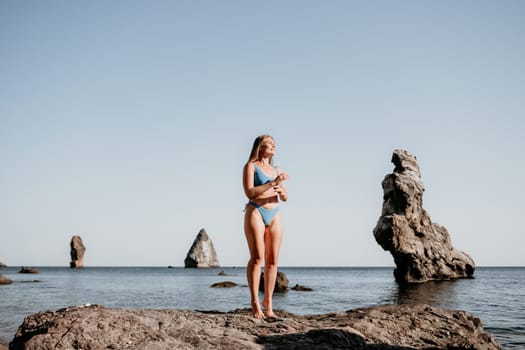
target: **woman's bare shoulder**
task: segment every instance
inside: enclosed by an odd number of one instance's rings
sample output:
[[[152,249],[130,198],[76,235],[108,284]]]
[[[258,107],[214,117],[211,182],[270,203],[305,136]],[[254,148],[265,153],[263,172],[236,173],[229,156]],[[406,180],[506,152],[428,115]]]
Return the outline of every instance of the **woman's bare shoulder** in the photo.
[[[246,171],[254,171],[254,162],[248,162],[244,165],[243,169]]]

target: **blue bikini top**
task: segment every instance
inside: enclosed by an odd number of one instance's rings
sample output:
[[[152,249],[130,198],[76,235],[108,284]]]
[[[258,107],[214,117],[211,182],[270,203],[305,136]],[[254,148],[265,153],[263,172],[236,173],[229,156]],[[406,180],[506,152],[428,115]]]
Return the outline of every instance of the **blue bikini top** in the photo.
[[[276,174],[276,176],[272,178],[268,177],[254,162],[255,169],[254,180],[254,185],[257,186],[263,185],[274,180],[277,176]],[[274,166],[274,172],[277,174],[277,172]]]

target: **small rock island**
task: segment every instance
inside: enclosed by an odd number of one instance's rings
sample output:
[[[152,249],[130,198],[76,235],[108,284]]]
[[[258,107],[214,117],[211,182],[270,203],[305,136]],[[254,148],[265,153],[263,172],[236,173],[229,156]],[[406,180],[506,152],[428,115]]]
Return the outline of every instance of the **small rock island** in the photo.
[[[191,247],[188,252],[184,262],[186,268],[211,268],[220,267],[217,255],[214,246],[205,229],[202,228],[196,237]]]
[[[32,267],[28,267],[22,266],[18,272],[18,273],[25,274],[37,274],[39,273],[37,269]]]
[[[289,281],[285,273],[281,271],[278,271],[277,274],[275,283],[274,288],[274,294],[277,293],[284,293],[288,291],[289,287]],[[264,290],[264,272],[262,272],[260,278],[259,290],[263,292]]]
[[[472,258],[465,253],[456,249],[452,246],[450,237],[446,228],[432,222],[429,215],[423,208],[422,203],[424,187],[416,157],[405,150],[395,150],[391,160],[395,166],[393,173],[386,175],[382,183],[384,193],[382,213],[373,232],[376,241],[385,250],[389,250],[393,257],[396,267],[394,275],[397,282],[402,283],[423,282],[433,280],[448,280],[473,277],[475,264]]]
[[[12,280],[6,277],[1,274],[0,275],[0,285],[4,285],[11,284],[12,282]]]

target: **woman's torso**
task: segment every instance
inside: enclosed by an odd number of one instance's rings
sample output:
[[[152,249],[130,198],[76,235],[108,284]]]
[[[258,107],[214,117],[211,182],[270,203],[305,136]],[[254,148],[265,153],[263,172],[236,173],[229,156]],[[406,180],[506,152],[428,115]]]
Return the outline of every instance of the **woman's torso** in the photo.
[[[254,161],[254,186],[260,186],[272,181],[277,177],[278,173],[276,167],[269,165],[265,166],[259,165]],[[271,208],[275,207],[278,203],[278,196],[271,187],[270,189],[266,191],[255,199],[250,200],[266,208]]]

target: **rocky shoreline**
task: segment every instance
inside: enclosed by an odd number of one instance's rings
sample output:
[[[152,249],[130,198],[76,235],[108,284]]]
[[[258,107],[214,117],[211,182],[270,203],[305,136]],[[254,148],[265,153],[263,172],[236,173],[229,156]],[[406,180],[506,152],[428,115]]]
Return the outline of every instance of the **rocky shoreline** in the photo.
[[[251,317],[249,309],[240,309],[228,312],[215,311],[122,309],[91,305],[37,313],[26,318],[9,346],[9,350],[26,349],[221,349],[373,349],[405,349],[502,349],[490,334],[484,332],[481,320],[464,311],[446,310],[423,304],[411,305],[385,305],[326,314],[301,316],[278,310],[279,319],[257,320]]]

